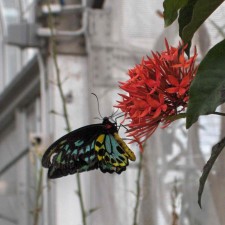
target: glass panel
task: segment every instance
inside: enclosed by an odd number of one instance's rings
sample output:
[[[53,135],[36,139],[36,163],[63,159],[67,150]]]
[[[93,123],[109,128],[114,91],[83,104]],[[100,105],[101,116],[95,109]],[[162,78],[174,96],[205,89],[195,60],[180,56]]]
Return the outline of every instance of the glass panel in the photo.
[[[8,128],[2,136],[1,134],[0,141],[1,150],[0,153],[0,171],[7,167],[8,165],[8,170],[5,171],[0,177],[0,202],[3,204],[0,204],[0,224],[18,224],[18,220],[17,222],[18,216],[18,210],[19,206],[17,196],[17,182],[18,172],[17,163],[12,163],[10,166],[10,163],[15,156],[20,153],[17,153],[16,142],[11,141],[16,139],[16,134],[14,125],[13,125],[9,127]]]
[[[3,10],[2,8],[3,16],[7,24],[14,23],[18,22],[20,18],[19,9],[19,1],[15,0],[14,1],[12,0],[2,0],[2,4]]]
[[[36,1],[32,0],[21,0],[22,6],[22,11],[21,16],[23,19],[24,20],[30,23],[33,23],[35,20],[35,5]],[[37,52],[37,49],[31,48],[27,48],[23,50],[22,56],[23,60],[22,64],[25,65],[29,62]]]
[[[24,66],[29,63],[30,60],[37,54],[38,50],[34,48],[27,48],[23,50],[22,53],[22,58],[23,60],[22,65]]]
[[[0,52],[2,56],[0,64],[1,68],[0,69],[0,77],[1,79],[0,90],[1,93],[5,87],[11,82],[15,75],[19,73],[22,67],[29,62],[29,60],[36,54],[36,50],[32,48],[27,48],[23,50],[15,46],[7,45],[3,42],[3,38],[0,37]],[[0,36],[7,36],[7,31],[10,24],[20,23],[21,19],[26,20],[30,23],[34,21],[35,17],[34,8],[35,4],[35,0],[1,0],[0,4],[0,8],[2,15],[2,19],[1,23],[4,25],[3,32],[0,33]]]
[[[6,87],[20,70],[21,66],[20,64],[21,52],[19,48],[18,47],[10,46],[6,45],[8,46],[5,46],[5,53],[6,59],[5,64],[6,62],[5,72],[6,76],[5,77],[5,85]]]
[[[17,188],[16,190],[17,184],[17,168],[18,167],[14,166],[6,172],[0,179],[0,202],[4,203],[5,204],[0,204],[0,218],[1,224],[18,224],[17,219],[17,213],[19,205],[18,206],[17,195]]]
[[[4,50],[3,46],[3,42],[1,36],[0,37],[0,56],[1,54],[0,61],[0,81],[1,79],[0,86],[0,93],[2,92],[4,84],[4,57],[3,50]]]
[[[123,11],[121,20],[122,22],[122,34],[123,38],[127,39],[131,42],[137,43],[141,47],[146,47],[150,42],[150,44],[155,42],[155,38],[159,36],[164,26],[164,22],[162,18],[157,15],[157,10],[162,8],[162,1],[151,1],[139,0],[137,5],[137,0],[124,0],[122,4],[122,11]],[[153,29],[152,24],[158,27],[162,29]]]
[[[22,14],[21,12],[22,16],[21,17],[25,20],[31,22],[33,22],[35,18],[35,11],[34,7],[35,5],[35,1],[33,0],[21,0],[22,6]]]
[[[10,46],[6,46],[8,45],[4,46],[5,60],[5,68],[4,75],[5,77],[4,82],[4,86],[6,86],[19,71],[21,67],[20,58],[20,50],[18,47]],[[3,30],[7,33],[7,29],[10,24],[18,23],[20,20],[20,14],[19,1],[15,0],[2,0],[1,2],[2,12],[2,16],[4,20],[5,28],[4,26],[5,30]],[[7,34],[3,34],[6,35],[8,35]]]

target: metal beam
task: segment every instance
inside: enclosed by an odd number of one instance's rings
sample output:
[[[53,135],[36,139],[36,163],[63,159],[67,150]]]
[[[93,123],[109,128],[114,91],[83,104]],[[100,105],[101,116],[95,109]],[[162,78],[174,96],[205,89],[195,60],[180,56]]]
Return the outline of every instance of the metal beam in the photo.
[[[15,76],[15,77],[9,85],[0,96],[0,131],[14,118],[16,109],[25,105],[32,101],[34,97],[38,95],[40,92],[40,81],[38,61],[36,55],[23,69],[20,73]]]
[[[19,154],[19,155],[15,157],[5,166],[0,170],[0,177],[7,171],[12,167],[15,166],[18,161],[30,151],[27,149],[23,151]]]

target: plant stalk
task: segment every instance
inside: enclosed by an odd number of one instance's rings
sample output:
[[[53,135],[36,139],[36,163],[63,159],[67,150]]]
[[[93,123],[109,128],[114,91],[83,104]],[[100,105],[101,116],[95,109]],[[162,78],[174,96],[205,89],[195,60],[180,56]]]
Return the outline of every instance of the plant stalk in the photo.
[[[142,163],[143,156],[143,152],[140,152],[140,157],[138,165],[138,171],[136,183],[136,200],[134,210],[133,225],[138,225],[137,217],[138,215],[138,211],[140,200],[141,189],[140,185],[141,179]]]
[[[42,184],[43,172],[43,168],[40,168],[39,172],[38,173],[38,180],[36,194],[35,204],[34,215],[34,225],[38,225],[39,221],[39,218],[40,212],[42,208],[42,203],[39,202],[42,201],[42,188],[43,190]]]
[[[217,112],[213,112],[212,114],[216,115],[225,116],[225,113]]]
[[[65,96],[62,87],[62,83],[60,77],[60,71],[57,60],[57,52],[55,36],[53,30],[54,26],[53,19],[50,6],[50,0],[48,0],[48,4],[49,16],[49,26],[51,31],[51,35],[50,39],[52,47],[52,53],[54,64],[56,71],[57,80],[57,84],[62,102],[63,106],[63,113],[65,120],[66,124],[66,128],[69,133],[71,130],[67,108],[66,103]],[[85,225],[87,224],[86,219],[86,215],[83,198],[81,184],[80,174],[78,172],[76,177],[77,179],[78,191],[77,191],[81,209],[82,219],[83,225]]]

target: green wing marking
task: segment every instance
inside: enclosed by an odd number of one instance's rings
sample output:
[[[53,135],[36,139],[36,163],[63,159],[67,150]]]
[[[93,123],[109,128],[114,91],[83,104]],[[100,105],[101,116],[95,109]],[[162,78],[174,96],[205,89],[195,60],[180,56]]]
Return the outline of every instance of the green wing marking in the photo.
[[[63,141],[56,145],[54,149],[49,151],[50,152],[49,157],[49,170],[48,174],[49,178],[56,178],[70,174],[75,174],[73,173],[88,171],[97,168],[97,161],[98,163],[97,155],[94,149],[95,140],[94,140],[90,143],[86,145],[84,145],[84,141],[82,140],[78,140],[73,143]]]

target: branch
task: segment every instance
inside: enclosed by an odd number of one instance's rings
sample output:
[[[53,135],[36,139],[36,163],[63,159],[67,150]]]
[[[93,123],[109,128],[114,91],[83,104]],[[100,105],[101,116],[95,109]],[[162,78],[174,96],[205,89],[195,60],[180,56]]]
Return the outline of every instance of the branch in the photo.
[[[212,114],[216,115],[225,116],[225,113],[217,112],[213,112]]]
[[[65,120],[66,124],[66,128],[69,133],[71,130],[67,108],[66,104],[65,97],[62,87],[62,83],[60,77],[60,71],[57,60],[57,51],[55,37],[53,30],[54,30],[54,26],[53,19],[50,6],[50,0],[48,0],[48,4],[47,4],[49,12],[49,19],[48,21],[51,32],[51,35],[50,40],[52,47],[52,55],[56,72],[57,80],[57,84],[62,102],[63,106],[63,113]],[[80,204],[82,217],[83,225],[85,225],[87,224],[86,220],[86,216],[83,198],[81,186],[80,174],[78,172],[77,175],[77,179],[78,191],[77,191]]]
[[[209,159],[205,165],[203,169],[202,175],[201,176],[199,180],[198,200],[198,205],[199,203],[200,208],[202,208],[201,200],[203,191],[204,189],[205,183],[210,172],[217,158],[224,148],[225,146],[225,136],[224,138],[217,143],[217,144],[212,147],[212,150],[211,155]]]
[[[133,225],[138,225],[137,219],[138,211],[140,200],[140,196],[141,192],[140,187],[141,178],[142,164],[143,154],[145,153],[141,152],[139,153],[140,157],[138,165],[138,172],[136,184],[136,200],[134,210]],[[144,146],[143,147],[144,149]]]

